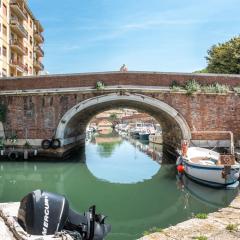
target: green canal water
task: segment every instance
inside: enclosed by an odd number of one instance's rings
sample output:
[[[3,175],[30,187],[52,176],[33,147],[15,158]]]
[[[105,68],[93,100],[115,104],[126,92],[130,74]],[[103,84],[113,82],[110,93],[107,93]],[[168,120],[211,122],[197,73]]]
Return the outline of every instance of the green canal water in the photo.
[[[176,173],[175,166],[171,164],[161,164],[162,157],[161,146],[151,146],[132,141],[124,140],[118,141],[114,143],[100,143],[92,142],[86,144],[85,149],[80,150],[78,154],[71,159],[73,161],[61,162],[0,162],[0,202],[19,201],[24,195],[33,190],[38,189],[42,189],[63,194],[67,197],[72,208],[80,212],[87,210],[92,204],[96,204],[98,212],[101,212],[108,216],[108,221],[112,226],[112,231],[107,238],[109,240],[132,240],[141,237],[144,231],[154,227],[164,228],[187,219],[198,213],[205,213],[212,212],[227,205],[237,195],[237,190],[217,190],[201,186],[185,178],[180,182],[176,177]]]

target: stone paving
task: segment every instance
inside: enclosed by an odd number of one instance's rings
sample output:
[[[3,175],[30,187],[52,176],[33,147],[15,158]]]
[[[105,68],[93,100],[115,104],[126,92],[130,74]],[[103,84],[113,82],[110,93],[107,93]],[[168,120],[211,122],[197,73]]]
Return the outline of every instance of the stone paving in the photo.
[[[238,196],[230,205],[229,207],[221,209],[216,212],[208,214],[207,219],[200,219],[194,218],[165,229],[163,231],[145,236],[138,240],[188,240],[192,239],[201,240],[235,240],[240,239],[240,196]]]

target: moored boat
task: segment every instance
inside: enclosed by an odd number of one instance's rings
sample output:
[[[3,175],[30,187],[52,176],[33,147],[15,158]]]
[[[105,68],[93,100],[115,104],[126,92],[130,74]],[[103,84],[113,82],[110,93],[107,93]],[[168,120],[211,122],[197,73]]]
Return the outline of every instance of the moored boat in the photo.
[[[198,182],[209,186],[216,187],[225,187],[229,185],[233,184],[237,182],[239,178],[240,165],[235,159],[233,155],[221,155],[214,151],[208,149],[197,147],[189,147],[186,152],[182,150],[183,154],[177,160],[178,169],[184,172],[186,176]]]
[[[161,132],[157,132],[157,133],[149,135],[149,141],[153,143],[160,144],[162,144],[163,143],[162,134]]]

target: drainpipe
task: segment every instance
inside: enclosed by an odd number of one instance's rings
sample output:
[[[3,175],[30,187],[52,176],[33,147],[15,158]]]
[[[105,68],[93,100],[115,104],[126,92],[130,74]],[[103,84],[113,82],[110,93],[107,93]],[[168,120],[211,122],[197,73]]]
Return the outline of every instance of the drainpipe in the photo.
[[[229,134],[230,136],[230,152],[233,156],[234,154],[234,139],[232,131],[195,131],[191,132],[194,134],[194,133],[198,134],[196,133],[203,134],[214,134],[218,133],[223,134]]]

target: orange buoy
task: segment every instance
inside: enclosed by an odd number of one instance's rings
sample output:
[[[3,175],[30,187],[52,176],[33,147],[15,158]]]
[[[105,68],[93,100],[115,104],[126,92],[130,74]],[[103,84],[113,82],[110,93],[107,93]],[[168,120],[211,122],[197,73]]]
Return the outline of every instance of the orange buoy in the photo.
[[[184,173],[184,166],[182,165],[178,165],[177,167],[177,171],[180,173]]]

